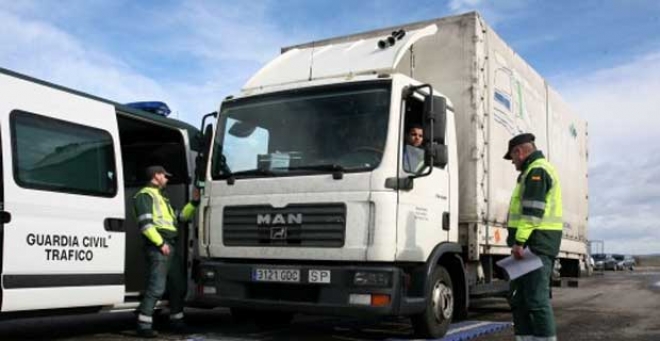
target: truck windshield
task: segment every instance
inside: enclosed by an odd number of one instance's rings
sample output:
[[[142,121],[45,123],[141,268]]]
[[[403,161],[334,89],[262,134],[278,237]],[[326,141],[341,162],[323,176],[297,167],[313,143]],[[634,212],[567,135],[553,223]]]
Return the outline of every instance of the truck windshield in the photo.
[[[339,172],[356,172],[372,170],[380,164],[386,138],[390,103],[390,82],[380,81],[349,85],[318,87],[309,89],[284,92],[264,96],[225,101],[219,118],[212,163],[212,175],[214,179],[253,177],[271,177]]]

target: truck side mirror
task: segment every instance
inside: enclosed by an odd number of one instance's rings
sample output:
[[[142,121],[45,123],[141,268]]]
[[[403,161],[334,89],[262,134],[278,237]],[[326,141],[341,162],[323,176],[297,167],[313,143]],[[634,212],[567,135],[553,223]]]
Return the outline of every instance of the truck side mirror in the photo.
[[[446,145],[434,143],[435,144],[428,144],[425,149],[424,160],[425,165],[443,168],[447,165],[448,161],[448,149]]]
[[[443,168],[447,165],[448,161],[448,149],[446,145],[442,144],[434,144],[432,148],[433,158],[433,166],[441,168]]]
[[[430,141],[440,144],[445,144],[446,130],[447,102],[446,104],[446,98],[430,95],[425,98],[424,107],[424,136],[429,138]],[[432,120],[433,125],[430,124]]]
[[[205,182],[205,174],[206,166],[208,162],[209,153],[209,149],[212,141],[213,125],[208,123],[204,129],[203,134],[198,135],[199,141],[199,145],[201,149],[197,156],[195,160],[195,168],[196,174],[195,185],[199,188],[203,187],[203,183]]]
[[[202,137],[202,141],[203,150],[207,152],[210,147],[212,140],[211,142],[213,131],[213,126],[212,124],[208,124],[205,128]]]
[[[205,171],[208,158],[208,154],[211,143],[211,140],[213,131],[213,127],[212,123],[206,125],[206,120],[209,118],[217,118],[219,112],[215,111],[214,112],[208,113],[203,116],[200,130],[201,132],[196,135],[197,147],[199,148],[197,156],[195,160],[195,186],[202,188],[205,181]]]
[[[443,145],[445,144],[446,132],[447,108],[446,98],[433,96],[434,119],[434,123],[433,142]]]

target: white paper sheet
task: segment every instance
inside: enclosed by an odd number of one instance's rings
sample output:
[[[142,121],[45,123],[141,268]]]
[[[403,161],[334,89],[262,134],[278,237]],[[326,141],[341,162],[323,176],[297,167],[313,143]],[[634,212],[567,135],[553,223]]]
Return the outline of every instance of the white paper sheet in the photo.
[[[514,258],[513,255],[500,260],[496,264],[506,270],[508,274],[510,281],[530,272],[540,268],[543,266],[541,259],[536,255],[528,248],[525,248],[523,252],[523,258],[519,260]]]

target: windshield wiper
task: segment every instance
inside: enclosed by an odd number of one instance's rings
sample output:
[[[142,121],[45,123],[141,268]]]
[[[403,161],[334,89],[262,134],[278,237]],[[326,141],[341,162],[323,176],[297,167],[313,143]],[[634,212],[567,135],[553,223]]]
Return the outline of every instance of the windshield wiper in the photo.
[[[240,177],[263,176],[269,177],[277,175],[272,171],[267,169],[250,169],[252,170],[237,171],[239,172],[230,173],[228,174],[226,179],[228,183],[228,184],[233,185],[234,182],[237,176]]]
[[[309,170],[328,171],[332,171],[333,179],[338,180],[343,178],[343,174],[346,170],[342,165],[334,164],[326,164],[308,165],[289,167],[288,170]]]
[[[250,169],[252,170],[247,170],[234,172],[229,175],[235,177],[237,176],[250,175],[259,175],[272,176],[276,174],[271,170],[267,169]]]

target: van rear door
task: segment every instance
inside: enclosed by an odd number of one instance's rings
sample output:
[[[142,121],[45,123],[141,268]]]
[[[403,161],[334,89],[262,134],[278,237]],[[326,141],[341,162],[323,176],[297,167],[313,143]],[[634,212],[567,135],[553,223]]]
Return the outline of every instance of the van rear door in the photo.
[[[0,292],[0,312],[112,305],[124,301],[124,258],[125,238],[122,225],[125,214],[121,156],[115,106],[104,102],[0,69],[0,136],[2,152],[2,221],[0,228],[0,241],[2,288]]]

